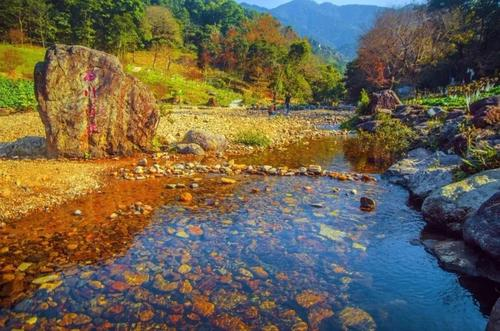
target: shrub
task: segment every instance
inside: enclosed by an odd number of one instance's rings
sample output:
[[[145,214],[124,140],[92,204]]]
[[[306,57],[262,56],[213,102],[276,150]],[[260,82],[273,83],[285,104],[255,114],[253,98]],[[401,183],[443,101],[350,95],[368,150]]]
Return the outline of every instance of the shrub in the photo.
[[[34,92],[34,84],[32,81],[24,80],[14,80],[10,79],[0,76],[0,108],[4,108],[13,109],[18,111],[27,110],[32,110],[36,108],[37,104]]]
[[[241,144],[249,146],[266,147],[267,147],[271,144],[271,140],[263,132],[253,129],[249,130],[246,130],[239,133],[236,137],[235,142]]]
[[[370,98],[368,92],[364,89],[362,89],[360,95],[360,99],[358,103],[357,108],[358,114],[363,115],[367,114],[369,105],[370,103]]]
[[[397,119],[393,119],[386,115],[378,115],[377,119],[381,122],[375,133],[360,131],[357,136],[348,139],[344,146],[347,157],[351,159],[356,159],[362,154],[371,162],[383,165],[389,165],[398,157],[403,153],[407,151],[415,137],[415,133],[407,126]]]
[[[350,131],[355,130],[356,126],[358,125],[360,120],[358,115],[356,115],[341,123],[340,128],[341,129]]]
[[[462,169],[465,173],[470,174],[474,174],[486,170],[500,168],[500,156],[497,150],[486,142],[482,144],[478,144],[477,146],[469,146],[467,153],[466,158],[463,159],[464,163]]]

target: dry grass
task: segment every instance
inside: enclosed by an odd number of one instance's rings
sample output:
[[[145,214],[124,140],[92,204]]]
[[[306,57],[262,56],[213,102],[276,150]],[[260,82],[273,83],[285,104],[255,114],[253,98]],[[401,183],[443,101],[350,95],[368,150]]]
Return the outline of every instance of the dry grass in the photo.
[[[47,160],[0,160],[0,220],[18,217],[31,211],[57,205],[98,188],[101,184],[101,175],[106,166],[88,162],[55,161]]]
[[[169,141],[182,139],[187,131],[194,129],[198,129],[225,135],[234,144],[242,132],[254,131],[257,130],[270,139],[272,146],[278,146],[296,141],[310,134],[314,131],[314,121],[307,118],[302,114],[298,113],[292,116],[276,116],[270,117],[264,112],[250,111],[242,109],[214,108],[205,109],[174,109],[168,118],[163,118],[159,126],[157,135],[161,138],[167,137]]]

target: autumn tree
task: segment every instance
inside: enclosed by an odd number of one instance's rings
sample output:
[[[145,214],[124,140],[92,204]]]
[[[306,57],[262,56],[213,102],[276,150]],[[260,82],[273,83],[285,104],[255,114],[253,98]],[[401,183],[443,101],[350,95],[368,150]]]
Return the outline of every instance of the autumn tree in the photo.
[[[446,55],[446,48],[444,42],[444,33],[437,25],[431,14],[421,9],[407,9],[403,10],[389,10],[385,12],[377,19],[373,28],[362,37],[358,51],[358,65],[364,72],[369,82],[379,88],[390,88],[399,83],[416,83],[415,79],[424,66],[435,63]]]

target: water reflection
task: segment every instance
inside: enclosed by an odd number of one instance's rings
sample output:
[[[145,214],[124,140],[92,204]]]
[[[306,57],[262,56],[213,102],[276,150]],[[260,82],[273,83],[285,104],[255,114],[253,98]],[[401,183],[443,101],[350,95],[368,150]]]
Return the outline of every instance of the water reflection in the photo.
[[[154,216],[135,235],[135,239],[123,238],[127,245],[126,253],[98,264],[74,266],[48,275],[53,277],[39,281],[41,288],[12,308],[0,310],[5,328],[35,327],[39,329],[62,328],[123,328],[126,324],[139,328],[215,329],[232,330],[258,329],[267,330],[304,330],[308,329],[331,330],[483,330],[486,322],[470,293],[460,284],[455,275],[442,271],[421,246],[409,244],[413,240],[418,239],[423,223],[419,214],[406,206],[407,193],[400,188],[384,183],[337,182],[326,178],[286,177],[244,177],[240,185],[231,190],[215,191],[209,182],[203,185],[193,204],[182,204],[171,201],[156,209]],[[342,146],[328,139],[315,141],[312,148],[300,147],[285,157],[275,153],[247,158],[246,163],[297,166],[314,163],[340,170],[352,168],[342,157]],[[379,201],[375,213],[364,213],[359,210],[359,198],[363,194]]]

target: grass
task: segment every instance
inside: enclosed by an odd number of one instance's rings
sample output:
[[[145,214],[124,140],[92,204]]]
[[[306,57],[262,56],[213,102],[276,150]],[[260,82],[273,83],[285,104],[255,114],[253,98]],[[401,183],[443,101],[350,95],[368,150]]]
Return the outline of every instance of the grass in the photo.
[[[36,63],[44,60],[45,49],[33,46],[18,46],[0,43],[0,72],[11,78],[18,79],[20,78],[33,80],[34,67]]]
[[[268,147],[271,143],[269,137],[262,132],[254,129],[249,130],[245,130],[238,133],[235,140],[236,143],[241,144],[248,146],[261,147]]]
[[[22,79],[11,79],[0,75],[0,108],[11,109],[17,111],[32,110],[36,109],[37,103],[34,92],[34,85],[33,81]]]
[[[407,104],[417,104],[432,107],[457,108],[465,108],[468,106],[468,102],[471,96],[467,96],[463,94],[459,94],[455,95],[429,96],[419,97],[408,100]],[[487,91],[480,92],[473,96],[474,101],[484,98],[500,94],[500,85],[498,85],[493,87]]]

